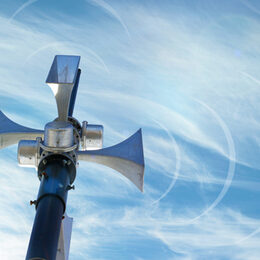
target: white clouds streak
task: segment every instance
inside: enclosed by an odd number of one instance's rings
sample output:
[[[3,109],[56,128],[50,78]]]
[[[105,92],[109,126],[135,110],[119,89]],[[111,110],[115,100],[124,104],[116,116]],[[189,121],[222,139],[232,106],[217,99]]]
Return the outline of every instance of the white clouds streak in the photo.
[[[18,8],[11,16],[8,20],[9,23],[14,19],[16,15],[18,15],[21,11],[29,6],[34,3],[38,1],[39,0],[31,0],[27,1]]]
[[[153,207],[125,208],[123,216],[121,210],[117,211],[116,217],[112,216],[110,211],[106,209],[101,211],[97,214],[85,217],[83,217],[77,225],[76,230],[83,230],[85,234],[89,234],[90,230],[97,230],[101,228],[104,235],[91,237],[98,245],[101,241],[101,246],[107,247],[111,242],[118,237],[123,237],[119,234],[124,230],[136,237],[141,235],[141,237],[149,236],[150,238],[157,239],[168,246],[171,251],[176,252],[189,259],[199,259],[203,255],[209,255],[208,251],[213,259],[217,259],[217,254],[221,259],[221,255],[226,258],[233,259],[240,259],[240,255],[244,255],[249,250],[253,250],[250,257],[257,257],[260,251],[254,248],[259,242],[259,235],[248,237],[247,234],[259,226],[259,220],[247,217],[240,213],[228,209],[214,210],[209,215],[205,216],[191,225],[187,226],[178,226],[179,221],[183,221],[183,217],[178,217],[166,209]],[[234,250],[237,252],[234,256]],[[77,236],[78,231],[74,235]]]
[[[253,167],[259,168],[259,81],[256,76],[260,65],[258,57],[260,53],[259,21],[242,13],[236,14],[216,11],[209,21],[201,6],[199,14],[188,10],[184,13],[176,11],[174,2],[167,8],[162,5],[155,7],[151,4],[144,7],[138,3],[105,2],[100,0],[90,0],[86,2],[97,5],[120,23],[125,32],[108,19],[107,24],[88,23],[89,17],[70,17],[71,19],[56,20],[46,14],[42,17],[31,14],[24,23],[15,21],[8,23],[8,19],[0,17],[1,28],[0,60],[1,109],[20,123],[36,127],[41,127],[56,116],[55,100],[44,82],[55,54],[81,54],[82,75],[75,110],[76,117],[80,120],[104,124],[106,147],[121,141],[139,128],[143,127],[145,156],[147,168],[144,195],[140,195],[129,182],[113,171],[104,167],[84,163],[80,164],[76,184],[77,190],[69,196],[69,208],[75,221],[72,239],[71,253],[74,259],[121,259],[118,252],[126,252],[130,259],[153,259],[143,254],[147,245],[152,250],[154,243],[167,247],[162,250],[160,259],[244,259],[259,259],[259,220],[246,215],[259,215],[254,209],[253,200],[240,193],[244,189],[255,198],[259,191],[257,174],[253,171]],[[16,157],[15,151],[12,147],[6,154],[1,151],[2,174],[0,180],[3,186],[0,197],[1,215],[1,242],[5,236],[7,242],[0,244],[0,259],[15,259],[25,254],[33,214],[26,204],[37,192],[38,181],[35,175],[28,177],[32,172],[17,169],[15,160],[5,161],[10,156]],[[240,191],[226,194],[233,177],[235,157],[234,144],[236,145],[237,161],[252,167],[244,169],[246,177],[241,174],[241,165],[238,167],[232,187]],[[136,247],[140,244],[144,246],[132,256],[125,248]],[[206,208],[212,209],[194,220],[191,225],[191,220]],[[12,17],[28,5],[36,1],[28,1]],[[10,248],[10,244],[17,249],[16,255]],[[230,196],[219,205],[224,195]],[[198,104],[194,99],[202,100],[204,105]],[[98,255],[99,248],[104,256]],[[14,101],[6,101],[10,96]],[[17,222],[16,213],[21,218]],[[175,189],[171,189],[176,180]]]
[[[127,27],[118,13],[114,8],[105,1],[101,0],[87,0],[85,1],[93,4],[99,7],[105,11],[107,13],[114,18],[121,24],[130,39],[130,35]]]

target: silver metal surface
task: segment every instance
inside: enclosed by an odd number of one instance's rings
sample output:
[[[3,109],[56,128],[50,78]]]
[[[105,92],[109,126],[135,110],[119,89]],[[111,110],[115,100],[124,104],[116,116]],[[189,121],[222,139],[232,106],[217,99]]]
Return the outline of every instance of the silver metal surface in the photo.
[[[44,131],[25,127],[14,122],[7,117],[5,115],[1,110],[0,112],[0,149],[4,148],[11,145],[18,143],[19,141],[23,139],[30,140],[34,140],[38,137],[42,137],[43,139]]]
[[[74,145],[74,138],[73,131],[74,133],[73,127],[70,123],[62,121],[54,121],[50,122],[45,125],[44,138],[44,145],[48,147],[59,148],[66,148],[70,147]]]
[[[83,121],[82,126],[82,131],[81,129],[82,135],[82,150],[94,150],[101,149],[103,146],[103,126],[101,125],[94,125],[89,124],[85,121]]]
[[[52,147],[46,146],[42,143],[40,143],[40,147],[46,152],[53,153],[68,153],[74,151],[76,148],[77,150],[78,144],[76,143],[73,145],[69,147]]]
[[[37,168],[40,156],[39,148],[40,150],[39,142],[42,140],[39,138],[36,139],[38,140],[21,140],[18,145],[18,149],[17,156],[19,166],[24,167],[33,167]]]
[[[98,150],[88,151],[77,151],[78,160],[82,160],[87,161],[98,163],[109,167],[116,170],[122,174],[135,184],[143,192],[144,168],[143,146],[142,143],[142,133],[140,128],[136,133],[124,141],[114,146]]]
[[[61,121],[67,121],[68,116],[68,112],[69,106],[72,90],[76,80],[80,58],[80,56],[56,55],[53,62],[47,78],[46,82],[52,90],[56,100],[58,112],[58,119]]]
[[[65,217],[62,222],[60,234],[59,238],[58,247],[57,253],[56,260],[68,260],[69,258],[69,253],[71,237],[72,230],[73,218],[68,217],[66,213],[65,213],[64,217]]]

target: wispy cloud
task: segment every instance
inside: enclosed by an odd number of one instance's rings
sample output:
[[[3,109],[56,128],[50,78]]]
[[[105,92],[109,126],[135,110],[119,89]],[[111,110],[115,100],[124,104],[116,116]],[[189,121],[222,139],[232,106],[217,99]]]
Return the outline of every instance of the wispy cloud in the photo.
[[[35,1],[27,1],[8,18],[2,9],[0,19],[0,56],[1,108],[11,119],[28,126],[42,128],[46,122],[54,119],[57,114],[54,97],[44,82],[55,54],[81,54],[82,75],[74,115],[81,121],[105,124],[105,145],[110,146],[128,137],[139,128],[143,128],[146,169],[144,195],[139,194],[132,185],[119,174],[108,168],[82,162],[79,167],[75,190],[69,194],[68,212],[74,219],[71,253],[71,259],[259,259],[259,211],[254,201],[259,194],[258,182],[259,156],[259,81],[258,77],[260,36],[258,32],[259,22],[257,18],[235,8],[232,12],[222,2],[223,10],[216,3],[211,5],[200,1],[194,3],[194,11],[189,4],[175,2],[162,4],[129,2],[91,0],[77,3],[87,10],[93,4],[99,7],[91,9],[99,14],[105,11],[112,19],[107,19],[105,25],[93,20],[90,15],[52,16],[41,12],[40,7],[44,1],[38,1],[33,13],[27,9],[26,16],[22,16],[23,10]],[[2,187],[0,194],[0,237],[4,238],[0,244],[0,259],[24,259],[35,209],[28,207],[28,202],[36,196],[39,183],[34,170],[18,168],[16,160],[16,148],[12,147],[0,152],[1,173],[0,180]]]
[[[122,19],[116,10],[109,4],[105,1],[101,0],[86,0],[86,1],[95,5],[101,8],[112,17],[114,18],[121,24],[128,36],[129,38],[130,36],[130,35],[127,27]]]

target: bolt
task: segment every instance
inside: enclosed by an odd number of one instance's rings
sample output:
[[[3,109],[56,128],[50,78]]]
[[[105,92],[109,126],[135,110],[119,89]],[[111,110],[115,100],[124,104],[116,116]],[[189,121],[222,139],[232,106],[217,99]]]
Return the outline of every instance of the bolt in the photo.
[[[47,180],[48,176],[46,172],[42,172],[42,174]]]
[[[32,204],[36,205],[37,201],[35,200],[32,201],[31,199],[30,204],[30,205],[34,205]]]
[[[45,159],[44,158],[42,162],[45,166],[47,164],[47,160]]]
[[[67,188],[67,190],[71,190],[71,189],[75,190],[75,185],[70,186],[72,185],[68,185]]]
[[[67,165],[70,165],[71,163],[71,161],[69,159],[67,162]]]

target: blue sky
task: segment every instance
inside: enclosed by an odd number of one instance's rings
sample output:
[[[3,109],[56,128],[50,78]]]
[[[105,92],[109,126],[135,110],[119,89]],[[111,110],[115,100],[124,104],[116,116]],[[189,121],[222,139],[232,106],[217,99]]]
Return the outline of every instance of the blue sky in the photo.
[[[260,213],[259,198],[260,194],[259,159],[260,129],[259,85],[260,45],[260,1],[247,0],[211,1],[207,0],[129,1],[80,0],[52,1],[48,0],[14,1],[1,0],[0,5],[0,109],[11,119],[26,126],[43,129],[45,124],[57,116],[55,100],[45,80],[55,54],[80,55],[82,74],[74,114],[79,121],[86,120],[90,123],[104,125],[104,147],[110,146],[124,140],[141,127],[143,131],[144,153],[146,163],[144,193],[140,193],[133,184],[112,169],[90,163],[80,162],[75,183],[76,189],[69,194],[67,212],[74,220],[70,256],[71,260],[95,259],[158,260],[219,259],[260,260]],[[35,213],[34,208],[29,206],[29,201],[36,198],[39,185],[35,170],[17,167],[16,145],[0,151],[1,172],[0,177],[0,259],[24,259]]]

